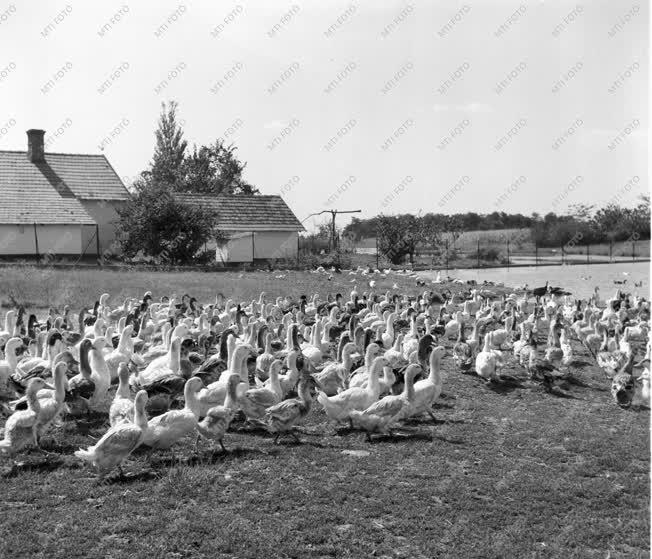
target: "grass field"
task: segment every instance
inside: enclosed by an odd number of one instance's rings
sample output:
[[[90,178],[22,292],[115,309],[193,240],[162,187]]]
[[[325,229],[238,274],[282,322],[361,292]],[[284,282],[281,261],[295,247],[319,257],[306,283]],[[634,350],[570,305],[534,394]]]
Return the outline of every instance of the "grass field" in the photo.
[[[55,454],[47,458],[35,452],[19,456],[24,465],[12,468],[6,463],[1,478],[0,557],[146,557],[385,557],[398,558],[469,557],[566,557],[649,557],[649,409],[620,410],[611,400],[606,379],[577,345],[579,360],[567,398],[553,396],[527,380],[521,367],[505,369],[520,381],[492,390],[476,378],[455,372],[450,354],[444,359],[444,390],[435,411],[437,420],[414,421],[395,435],[367,443],[362,434],[343,430],[336,433],[317,404],[304,424],[303,445],[288,441],[275,446],[267,433],[246,431],[239,423],[224,441],[231,453],[214,452],[203,442],[195,453],[190,440],[178,448],[176,461],[169,452],[155,452],[149,465],[143,452],[135,453],[123,479],[116,475],[102,487],[71,453],[106,431],[101,418],[76,423],[69,421],[53,431],[43,446]],[[296,272],[237,274],[115,272],[90,270],[64,271],[0,268],[0,298],[21,297],[34,309],[69,303],[73,310],[92,303],[102,291],[108,291],[119,301],[126,295],[185,293],[210,301],[217,291],[248,301],[264,289],[269,296],[348,292],[353,284],[345,273],[328,282],[323,275]],[[403,291],[415,294],[423,290],[408,278],[392,276],[377,281],[381,291],[397,282]],[[357,275],[358,291],[365,282]]]

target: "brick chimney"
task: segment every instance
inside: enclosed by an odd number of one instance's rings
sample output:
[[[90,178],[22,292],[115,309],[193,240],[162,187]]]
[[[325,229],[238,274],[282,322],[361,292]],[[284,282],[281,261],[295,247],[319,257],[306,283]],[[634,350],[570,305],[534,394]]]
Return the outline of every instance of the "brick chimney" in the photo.
[[[45,160],[44,153],[44,140],[45,130],[31,129],[27,130],[28,142],[28,150],[27,155],[29,160],[33,163],[42,162]]]

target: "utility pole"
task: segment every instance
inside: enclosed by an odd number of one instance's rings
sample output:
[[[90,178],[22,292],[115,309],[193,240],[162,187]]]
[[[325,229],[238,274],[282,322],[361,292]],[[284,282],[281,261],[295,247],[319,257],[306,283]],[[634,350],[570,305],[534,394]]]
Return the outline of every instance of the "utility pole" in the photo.
[[[336,215],[340,214],[361,213],[362,210],[325,210],[311,214],[304,219],[303,222],[310,217],[324,214],[325,213],[331,213],[332,217],[332,228],[331,232],[332,246],[332,250],[336,250],[337,246],[336,225]]]

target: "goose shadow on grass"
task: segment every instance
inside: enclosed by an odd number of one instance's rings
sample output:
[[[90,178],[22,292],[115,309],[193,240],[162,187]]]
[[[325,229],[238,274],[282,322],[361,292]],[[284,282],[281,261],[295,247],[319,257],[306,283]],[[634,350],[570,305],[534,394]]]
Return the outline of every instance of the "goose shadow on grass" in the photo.
[[[498,394],[507,394],[519,389],[524,389],[525,387],[522,380],[516,377],[509,375],[503,375],[497,380],[491,380],[485,383],[486,388]]]
[[[111,475],[105,479],[105,483],[109,485],[124,485],[142,481],[150,481],[154,479],[160,478],[160,473],[152,469],[143,469],[137,472],[124,472]]]
[[[466,421],[462,419],[448,419],[432,418],[424,414],[425,415],[410,418],[403,420],[403,425],[409,426],[430,425],[460,424],[466,423]]]
[[[149,463],[152,469],[157,470],[181,466],[186,466],[190,467],[200,465],[206,465],[229,461],[255,456],[277,454],[278,451],[274,450],[269,451],[250,447],[239,447],[227,448],[226,452],[217,447],[217,448],[208,445],[204,448],[201,448],[196,452],[175,453],[171,452],[164,456],[160,456],[153,455]],[[146,454],[150,451],[145,447],[140,447],[146,449],[140,453],[135,450],[134,455],[143,453]]]
[[[434,437],[431,432],[421,431],[396,431],[390,434],[372,434],[369,442],[372,444],[383,444],[402,443],[418,441],[425,441],[432,442]]]
[[[2,472],[2,477],[7,478],[14,477],[21,473],[31,472],[40,473],[48,473],[56,470],[65,465],[65,461],[60,457],[49,455],[43,455],[39,458],[35,459],[31,456],[27,459],[14,462],[9,468],[5,468]]]

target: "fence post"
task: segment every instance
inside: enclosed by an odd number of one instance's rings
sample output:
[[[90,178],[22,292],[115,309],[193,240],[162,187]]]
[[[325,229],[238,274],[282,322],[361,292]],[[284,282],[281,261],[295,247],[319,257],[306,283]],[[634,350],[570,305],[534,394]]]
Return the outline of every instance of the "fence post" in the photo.
[[[477,268],[480,268],[480,241],[478,238],[477,245]]]
[[[510,241],[511,240],[507,239],[507,266],[508,270],[510,266]]]
[[[447,238],[445,241],[446,252],[445,259],[446,272],[448,273],[449,265],[449,242]]]
[[[563,266],[564,262],[564,244],[562,243],[560,247],[561,263]]]
[[[536,241],[535,242],[535,269],[538,265],[538,245]]]
[[[632,261],[635,261],[635,245],[636,241],[632,236]]]
[[[99,224],[96,224],[96,249],[98,261],[99,261],[100,257],[100,248],[99,229]]]
[[[35,222],[33,223],[35,242],[35,252],[37,263],[39,259],[40,258],[39,249],[38,239],[37,230],[37,225]]]
[[[587,242],[586,248],[587,264],[591,263],[590,262],[589,251],[589,245]]]
[[[379,261],[378,242],[378,232],[376,232],[375,244],[376,256],[376,269],[379,269]]]
[[[610,239],[609,252],[609,260],[611,263],[613,259],[612,255],[613,249],[613,239]]]

